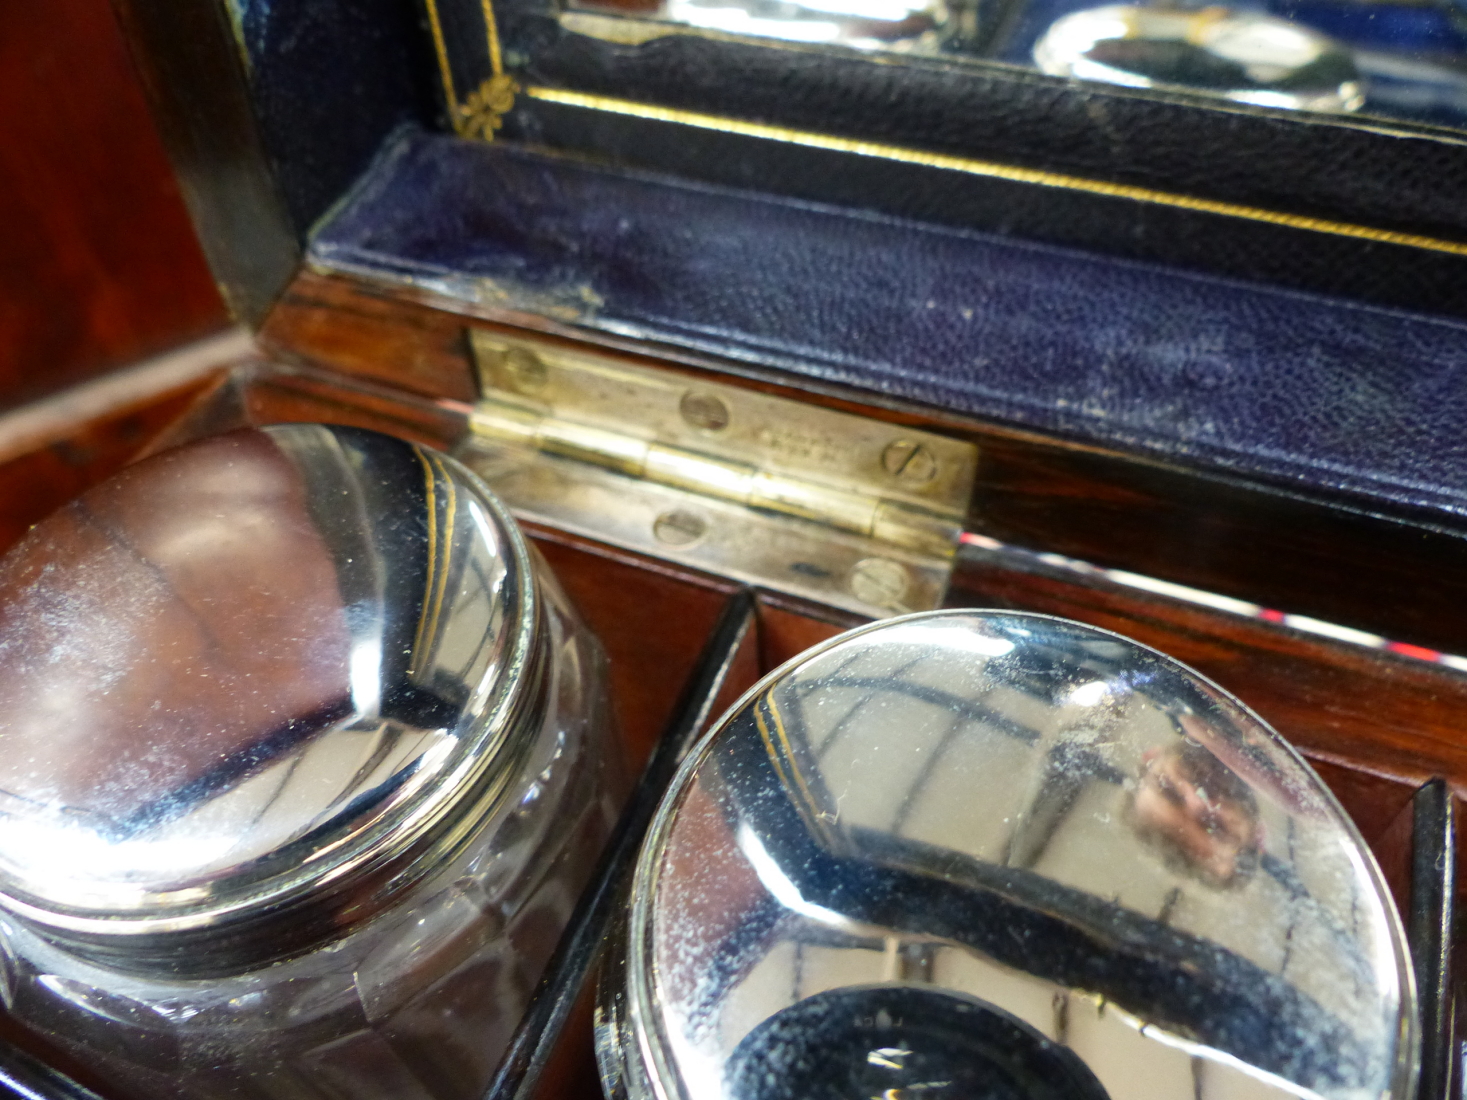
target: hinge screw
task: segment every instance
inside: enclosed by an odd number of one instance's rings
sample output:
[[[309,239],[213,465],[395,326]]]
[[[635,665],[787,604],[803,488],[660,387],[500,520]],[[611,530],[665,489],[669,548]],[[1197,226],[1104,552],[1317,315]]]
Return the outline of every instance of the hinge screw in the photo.
[[[937,460],[927,445],[904,439],[892,442],[883,451],[881,459],[883,469],[890,475],[904,482],[922,484],[932,480],[937,471]]]
[[[657,517],[653,525],[653,533],[659,541],[672,546],[687,546],[697,541],[706,533],[707,525],[706,520],[694,513],[679,509],[667,512]]]
[[[548,379],[548,371],[542,360],[533,352],[521,347],[511,346],[504,355],[503,362],[513,388],[522,394],[535,394],[544,388]]]
[[[690,391],[682,397],[679,406],[680,412],[685,422],[695,427],[709,431],[719,431],[728,426],[730,415],[727,405],[719,398],[711,394],[694,391]]]
[[[906,595],[909,585],[909,574],[906,567],[889,559],[872,557],[861,560],[853,567],[850,577],[850,589],[853,595],[867,604],[887,608],[898,608]]]

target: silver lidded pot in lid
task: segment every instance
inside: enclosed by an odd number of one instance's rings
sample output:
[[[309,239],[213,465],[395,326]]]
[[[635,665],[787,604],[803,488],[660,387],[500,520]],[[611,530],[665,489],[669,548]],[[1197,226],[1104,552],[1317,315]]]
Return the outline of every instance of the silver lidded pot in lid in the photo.
[[[292,1095],[296,1079],[325,1080],[326,1095],[369,1095],[389,1081],[396,1095],[457,1099],[481,1092],[609,827],[621,787],[610,747],[602,655],[506,511],[473,474],[446,456],[371,431],[291,424],[204,440],[136,464],[39,525],[0,563],[0,933],[7,956],[6,998],[21,1021],[53,1034],[126,1088],[153,1096]]]
[[[1304,1096],[1357,1100],[1412,1097],[1419,1055],[1415,1000],[1404,935],[1372,858],[1346,815],[1301,758],[1243,705],[1177,661],[1117,635],[1045,615],[953,610],[894,619],[843,634],[762,680],[690,753],[661,807],[639,857],[628,914],[601,980],[597,1044],[609,1096],[644,1100],[853,1100],[876,1096],[1178,1100]]]

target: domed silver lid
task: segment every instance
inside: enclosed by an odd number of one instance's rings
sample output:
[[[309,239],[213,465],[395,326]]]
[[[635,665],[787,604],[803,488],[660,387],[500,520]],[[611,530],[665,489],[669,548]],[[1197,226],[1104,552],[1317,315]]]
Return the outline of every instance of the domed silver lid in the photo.
[[[1356,1099],[1411,1096],[1418,1057],[1413,989],[1402,930],[1367,849],[1330,794],[1295,752],[1237,701],[1177,662],[1117,635],[1043,615],[955,610],[894,619],[845,634],[768,676],[693,750],[664,801],[639,858],[618,964],[602,988],[602,1070],[634,1100],[852,1100],[884,1096],[1180,1100],[1306,1096]]]
[[[445,456],[376,433],[313,424],[225,434],[136,463],[37,526],[0,563],[0,903],[57,937],[140,966],[155,958],[177,966],[182,941],[199,943],[199,965],[218,966],[282,954],[371,914],[452,850],[483,816],[518,750],[519,713],[535,704],[537,597],[524,543],[508,515],[474,475]]]

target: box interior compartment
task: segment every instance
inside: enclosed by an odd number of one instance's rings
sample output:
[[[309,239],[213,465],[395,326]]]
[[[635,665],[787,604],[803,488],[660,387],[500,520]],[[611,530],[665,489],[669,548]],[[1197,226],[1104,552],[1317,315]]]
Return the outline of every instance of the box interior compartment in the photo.
[[[1300,749],[1340,800],[1380,859],[1417,942],[1423,941],[1422,921],[1412,922],[1412,857],[1413,796],[1432,776],[1443,776],[1456,791],[1467,781],[1467,750],[1462,749],[1458,719],[1467,701],[1467,676],[1424,647],[1373,642],[1360,632],[1321,633],[1321,623],[1193,589],[1048,553],[1027,550],[970,531],[959,553],[946,605],[1020,609],[1061,615],[1123,633],[1187,662],[1239,696]],[[611,656],[613,698],[627,759],[635,770],[655,760],[624,821],[620,842],[632,852],[679,750],[761,675],[861,618],[773,593],[748,591],[731,582],[541,527],[529,532]],[[136,455],[244,424],[320,420],[388,431],[449,451],[466,435],[467,402],[429,399],[297,365],[255,361],[80,427],[0,467],[0,477],[36,491],[9,496],[0,524],[12,542],[29,523]],[[584,902],[556,960],[494,1095],[554,1099],[595,1095],[589,973],[608,918],[607,900],[628,870],[624,851]],[[11,1024],[6,1036],[106,1096],[106,1086]],[[70,478],[41,480],[34,471],[60,465]],[[25,1062],[11,1077],[47,1072]]]

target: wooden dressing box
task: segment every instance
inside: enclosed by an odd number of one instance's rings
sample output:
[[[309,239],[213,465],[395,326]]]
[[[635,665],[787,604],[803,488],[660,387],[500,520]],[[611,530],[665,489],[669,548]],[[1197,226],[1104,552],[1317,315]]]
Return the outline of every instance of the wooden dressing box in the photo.
[[[1300,167],[1272,166],[1271,203],[1153,153],[1081,174],[1057,133],[952,136],[943,120],[1009,117],[1034,126],[1094,128],[1163,113],[1151,135],[1195,128],[1204,144],[1232,126],[1228,163],[1285,136],[1314,142],[1318,134],[1282,113],[1091,89],[1023,74],[917,66],[916,90],[880,92],[874,60],[713,37],[619,41],[521,2],[499,12],[497,57],[443,53],[412,0],[229,7],[214,0],[123,0],[120,11],[216,278],[252,337],[220,341],[213,370],[96,408],[58,398],[2,468],[7,545],[44,512],[140,454],[238,425],[320,420],[378,429],[460,455],[515,509],[611,656],[614,702],[629,760],[645,777],[495,1085],[495,1097],[597,1097],[588,991],[615,893],[681,746],[758,677],[816,642],[871,617],[943,606],[1023,609],[1064,616],[1122,633],[1186,662],[1240,697],[1304,753],[1350,813],[1385,868],[1412,937],[1429,1033],[1422,1096],[1456,1095],[1454,805],[1467,780],[1467,448],[1467,344],[1456,235],[1424,198],[1387,219],[1357,191],[1325,196]],[[12,1027],[3,1069],[16,1095],[77,1096],[38,1056],[105,1097],[107,1086]],[[1454,170],[1462,154],[1448,138],[1351,129],[1362,178],[1385,170],[1388,149]],[[508,74],[517,90],[503,119],[473,121],[464,89]],[[783,100],[768,90],[776,64],[791,66]],[[872,119],[838,100],[850,94],[887,112]],[[722,74],[682,86],[701,58]],[[1056,105],[1047,124],[1033,103],[1042,92]]]

